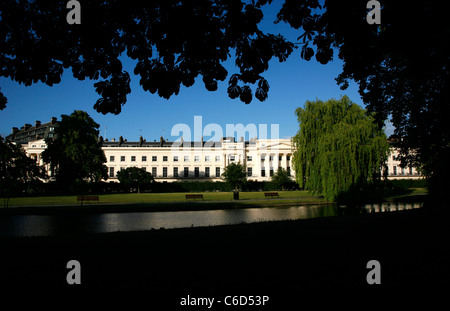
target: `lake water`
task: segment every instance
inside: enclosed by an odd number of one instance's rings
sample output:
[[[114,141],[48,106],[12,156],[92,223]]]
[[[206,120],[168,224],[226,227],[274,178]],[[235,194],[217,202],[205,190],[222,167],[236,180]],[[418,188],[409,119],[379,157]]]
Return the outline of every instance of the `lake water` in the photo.
[[[309,206],[277,207],[219,210],[197,211],[162,212],[117,213],[52,215],[0,215],[0,237],[41,236],[46,236],[74,234],[116,232],[121,231],[135,231],[165,228],[166,229],[175,228],[222,225],[268,221],[303,219],[333,216],[344,213],[346,209],[342,210],[333,205],[307,205]],[[384,203],[364,206],[365,212],[371,213],[396,211],[421,207],[421,204],[403,203]]]

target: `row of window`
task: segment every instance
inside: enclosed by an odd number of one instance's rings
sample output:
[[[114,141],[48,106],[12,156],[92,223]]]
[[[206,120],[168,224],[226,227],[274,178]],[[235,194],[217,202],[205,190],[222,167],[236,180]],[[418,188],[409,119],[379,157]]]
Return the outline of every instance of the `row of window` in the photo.
[[[190,176],[189,167],[184,167],[181,176],[178,167],[173,167],[173,173],[172,177],[176,178],[180,177],[184,177],[186,178]],[[204,177],[208,178],[214,176],[211,176],[211,168],[205,166]],[[114,179],[115,175],[115,167],[109,167],[109,177]],[[195,166],[194,171],[194,177],[200,177],[200,168]],[[221,177],[221,168],[216,166],[215,171],[215,177]],[[247,176],[252,178],[253,174],[253,168],[248,166],[247,171]],[[168,167],[163,167],[162,177],[168,177]],[[157,172],[157,167],[153,167],[151,172],[154,177],[158,177]],[[262,168],[261,173],[261,177],[266,177],[266,170]],[[274,175],[274,171],[272,167],[269,171],[269,175],[272,176]],[[287,172],[290,177],[291,174],[290,167],[287,167]],[[146,171],[146,166],[142,168]],[[122,170],[123,168],[119,168]]]
[[[275,156],[269,156],[269,161],[273,161],[274,157]],[[291,159],[290,155],[287,155],[286,158],[287,161],[290,161],[290,157]],[[282,157],[284,156],[278,156],[278,161],[282,162],[280,161],[282,161]],[[261,161],[265,161],[265,156],[262,156],[261,159]]]
[[[151,156],[151,161],[153,162],[157,162],[158,160],[158,156]],[[200,156],[194,156],[194,162],[200,162]],[[190,157],[188,156],[184,156],[183,158],[184,162],[189,162]],[[115,156],[110,156],[109,158],[109,162],[115,162]],[[125,162],[126,160],[126,156],[120,156],[120,162]],[[147,162],[147,156],[142,156],[141,158],[141,162]],[[179,156],[173,156],[173,162],[178,162],[179,160]],[[211,157],[209,156],[205,156],[205,162],[209,162],[211,161]],[[168,161],[168,156],[162,156],[163,163]],[[215,156],[215,160],[216,162],[220,162],[221,158],[220,156]],[[131,156],[131,162],[135,162],[137,158],[135,157],[137,156]]]
[[[157,162],[158,160],[158,156],[151,156],[152,162]],[[205,162],[210,162],[211,160],[211,156],[205,156],[204,159]],[[194,162],[200,162],[200,156],[194,156]],[[189,162],[190,157],[188,156],[184,156],[183,158],[184,162]],[[125,162],[126,160],[126,156],[120,156],[120,162]],[[179,160],[179,156],[173,156],[173,162],[178,162]],[[147,160],[147,156],[141,156],[141,160],[142,162],[146,162]],[[221,160],[221,156],[215,156],[215,160],[216,162],[220,162]],[[162,156],[163,163],[168,161],[168,156]],[[110,156],[109,161],[110,162],[115,162],[115,156]],[[137,156],[131,156],[131,162],[135,162],[137,158],[135,157]],[[236,159],[234,155],[230,155],[230,161],[235,161],[235,158]],[[247,156],[247,160],[248,162],[252,161],[252,156]],[[273,161],[274,156],[269,156],[269,161]],[[265,156],[261,157],[261,161],[265,161]],[[288,154],[287,159],[287,161],[290,161],[290,157]],[[279,156],[279,161],[282,161],[282,156]]]
[[[263,169],[261,169],[261,177],[266,177],[266,171],[263,167]],[[274,169],[272,168],[270,168],[269,172],[269,176],[273,176],[274,174]],[[286,169],[288,176],[291,176],[291,172],[290,167],[287,167]],[[251,176],[250,174],[249,176]]]
[[[182,172],[179,172],[179,168],[177,167],[173,167],[173,173],[172,177],[177,178],[182,177],[188,178],[190,175],[189,167],[184,167]],[[152,176],[157,177],[169,177],[168,174],[168,167],[163,167],[162,176],[158,176],[157,173],[157,167],[152,167]],[[204,177],[208,178],[211,177],[211,169],[210,167],[206,167],[204,173]],[[115,168],[110,166],[109,171],[109,175],[110,179],[115,177]],[[194,177],[200,177],[200,168],[195,166],[194,171]],[[221,168],[216,166],[215,171],[215,177],[221,177]],[[120,170],[124,169],[125,168],[120,168]],[[145,166],[143,169],[146,170]]]
[[[413,168],[411,167],[409,167],[408,172],[408,174],[406,174],[406,169],[400,167],[401,171],[399,173],[397,167],[398,166],[393,166],[393,170],[392,175],[413,175]],[[388,167],[387,166],[385,173],[387,175],[391,175]],[[418,172],[415,172],[416,175],[418,175]]]

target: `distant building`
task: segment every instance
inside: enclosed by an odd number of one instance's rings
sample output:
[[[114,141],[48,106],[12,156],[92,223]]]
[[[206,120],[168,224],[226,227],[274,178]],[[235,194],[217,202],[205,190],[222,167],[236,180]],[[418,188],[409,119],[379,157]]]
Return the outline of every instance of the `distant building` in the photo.
[[[410,166],[406,167],[402,167],[399,159],[398,161],[399,151],[395,148],[391,148],[387,163],[382,174],[388,177],[388,179],[417,179],[420,177],[420,173],[416,167]]]
[[[55,129],[58,125],[57,117],[52,117],[50,122],[44,123],[42,124],[40,120],[35,121],[35,125],[33,126],[30,124],[26,124],[20,128],[14,127],[12,129],[12,133],[6,137],[8,140],[22,145],[32,141],[40,140],[53,137]]]

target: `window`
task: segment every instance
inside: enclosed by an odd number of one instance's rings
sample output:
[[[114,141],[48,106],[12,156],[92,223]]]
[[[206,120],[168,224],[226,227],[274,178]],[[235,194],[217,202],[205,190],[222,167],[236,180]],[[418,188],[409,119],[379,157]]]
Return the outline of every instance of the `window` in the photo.
[[[401,168],[401,175],[405,175],[405,168]]]
[[[156,167],[152,167],[152,176],[155,177],[157,176],[157,168]]]
[[[167,177],[167,167],[163,167],[163,177]]]
[[[173,170],[173,176],[175,177],[179,177],[178,174],[178,167],[174,167]]]
[[[230,157],[229,157],[231,162],[234,162],[235,160],[235,156],[234,155],[230,155]]]
[[[110,178],[114,178],[115,177],[114,172],[114,167],[110,167],[109,170],[109,176]]]
[[[45,148],[47,146],[45,145],[41,145],[41,148]]]
[[[184,162],[189,162],[189,156],[184,156]]]
[[[132,162],[136,161],[136,156],[131,156],[131,160]]]
[[[36,148],[36,145],[32,145],[32,148]]]
[[[288,176],[291,176],[291,168],[289,167],[287,167],[287,172]]]
[[[411,167],[409,167],[409,175],[413,175],[413,168]]]
[[[269,156],[269,161],[273,161],[273,156]]]
[[[199,177],[199,167],[195,167],[194,170],[194,177]]]
[[[252,156],[247,156],[247,160],[248,162],[252,161]]]
[[[184,167],[184,177],[187,177],[185,178],[189,177],[189,168],[188,167]]]
[[[215,156],[215,161],[218,162],[219,162],[221,157],[219,156]]]
[[[210,169],[211,168],[207,167],[205,169],[205,177],[210,177]]]
[[[142,156],[142,162],[146,162],[147,160],[147,156]]]
[[[163,156],[163,161],[166,162],[168,161],[168,156]]]
[[[265,177],[265,169],[262,169],[261,172],[261,177]]]
[[[278,159],[280,161],[282,161],[282,156],[279,156]]]
[[[265,161],[265,156],[262,156],[261,159],[261,161]]]
[[[248,167],[247,176],[250,177],[252,176],[252,167]]]
[[[270,168],[270,176],[273,176],[274,175],[274,171],[273,168]]]
[[[178,162],[178,156],[174,156],[173,159],[174,162]]]
[[[115,158],[114,156],[110,156],[110,162],[114,162]]]
[[[290,156],[288,154],[287,159],[287,161],[290,161]]]
[[[210,162],[210,156],[205,156],[205,162]]]
[[[200,161],[200,157],[198,156],[194,156],[194,162],[199,162]]]
[[[220,167],[216,167],[216,177],[220,177]]]
[[[125,156],[121,156],[120,161],[123,162],[125,161]]]
[[[155,162],[157,161],[157,156],[152,156],[152,161]]]
[[[393,168],[393,175],[397,175],[397,168],[395,165]]]

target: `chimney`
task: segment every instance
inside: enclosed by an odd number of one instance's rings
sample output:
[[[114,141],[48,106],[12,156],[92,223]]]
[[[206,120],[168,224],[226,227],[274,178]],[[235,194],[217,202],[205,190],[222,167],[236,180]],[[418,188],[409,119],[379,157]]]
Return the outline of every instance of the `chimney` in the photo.
[[[56,117],[52,117],[51,120],[51,125],[55,124],[57,122],[57,118]]]
[[[15,135],[19,130],[17,127],[12,127],[12,135]]]
[[[162,136],[160,138],[160,146],[162,147],[164,143],[164,140]]]
[[[41,121],[37,120],[35,122],[35,127],[37,128],[41,125]]]
[[[25,123],[24,128],[25,131],[29,129],[30,127],[31,129],[31,124],[26,124]]]
[[[143,141],[144,141],[142,136],[140,136],[139,141],[139,147],[142,147]]]

